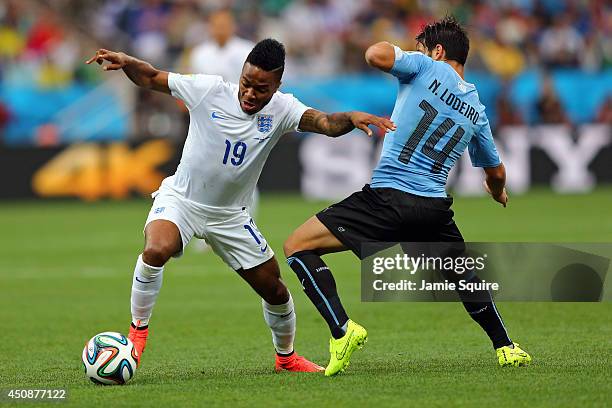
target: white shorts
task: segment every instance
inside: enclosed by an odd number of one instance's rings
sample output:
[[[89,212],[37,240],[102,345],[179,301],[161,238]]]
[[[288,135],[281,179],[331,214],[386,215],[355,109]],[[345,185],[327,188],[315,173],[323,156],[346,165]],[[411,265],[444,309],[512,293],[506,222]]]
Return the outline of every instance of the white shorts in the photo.
[[[267,261],[273,257],[274,253],[256,226],[246,207],[230,209],[206,206],[187,199],[167,188],[162,188],[153,194],[154,201],[144,227],[154,220],[166,220],[175,224],[179,229],[182,241],[182,250],[173,256],[180,257],[184,249],[193,237],[205,239],[217,255],[221,257],[228,266],[235,270],[241,269],[250,269]]]

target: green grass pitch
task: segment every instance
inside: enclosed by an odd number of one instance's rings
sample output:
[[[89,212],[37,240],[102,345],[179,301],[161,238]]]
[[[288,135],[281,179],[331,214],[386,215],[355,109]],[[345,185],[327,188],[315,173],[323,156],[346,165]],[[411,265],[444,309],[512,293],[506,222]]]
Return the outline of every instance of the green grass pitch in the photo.
[[[349,406],[556,406],[606,406],[612,399],[612,304],[500,303],[499,308],[513,337],[534,356],[533,366],[522,369],[498,368],[490,342],[459,304],[400,303],[368,304],[360,303],[358,261],[348,253],[327,256],[349,314],[368,328],[371,337],[365,349],[355,353],[347,373],[331,379],[318,375],[274,374],[270,334],[264,323],[259,298],[212,253],[200,254],[188,250],[185,256],[168,264],[162,290],[151,321],[151,335],[142,365],[131,384],[120,387],[93,386],[84,376],[79,358],[85,341],[96,333],[107,330],[127,332],[129,321],[129,298],[133,265],[142,245],[141,229],[151,202],[142,199],[126,202],[17,202],[0,204],[0,389],[67,387],[69,396],[65,406]],[[456,220],[468,241],[585,241],[612,242],[612,189],[606,188],[589,195],[559,196],[541,190],[522,197],[512,197],[507,210],[484,198],[456,198],[455,205]],[[323,365],[327,363],[327,329],[282,258],[282,242],[291,230],[326,204],[307,202],[297,196],[263,196],[257,224],[279,256],[283,275],[295,298],[298,320],[296,351]]]

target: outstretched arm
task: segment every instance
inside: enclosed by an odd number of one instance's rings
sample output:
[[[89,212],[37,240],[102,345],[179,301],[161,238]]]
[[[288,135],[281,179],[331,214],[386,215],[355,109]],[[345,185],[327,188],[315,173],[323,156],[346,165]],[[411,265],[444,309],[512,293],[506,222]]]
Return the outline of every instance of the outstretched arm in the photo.
[[[485,190],[490,194],[494,200],[500,203],[505,207],[506,207],[508,200],[506,189],[505,190],[506,172],[502,162],[499,166],[487,168],[483,169],[486,175],[486,179],[484,183]]]
[[[102,67],[104,71],[123,69],[126,75],[132,82],[141,87],[158,91],[170,94],[170,90],[168,86],[168,72],[162,71],[155,68],[150,64],[121,52],[115,52],[104,49],[99,49],[93,57],[86,61],[87,65],[96,62],[101,66],[105,60],[111,63]]]
[[[345,112],[328,114],[314,109],[309,109],[304,112],[301,118],[299,125],[299,129],[303,131],[324,134],[331,137],[335,137],[343,135],[357,128],[365,132],[368,136],[372,136],[373,132],[367,125],[374,125],[386,132],[395,130],[395,124],[388,119],[362,112]]]

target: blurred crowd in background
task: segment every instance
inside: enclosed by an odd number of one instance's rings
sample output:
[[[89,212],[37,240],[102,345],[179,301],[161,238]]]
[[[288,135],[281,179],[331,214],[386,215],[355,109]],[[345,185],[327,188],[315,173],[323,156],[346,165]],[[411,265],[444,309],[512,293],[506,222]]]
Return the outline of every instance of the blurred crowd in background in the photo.
[[[268,36],[284,41],[288,54],[286,80],[312,76],[321,77],[349,73],[371,73],[363,58],[365,48],[379,40],[388,40],[408,50],[415,48],[414,38],[424,24],[447,14],[452,14],[467,27],[472,42],[467,70],[491,73],[505,84],[527,69],[551,70],[572,68],[585,72],[598,72],[612,68],[612,6],[605,0],[492,0],[485,1],[433,0],[264,0],[260,1],[220,0],[144,0],[140,1],[120,0],[60,0],[46,1],[24,0],[1,0],[0,5],[0,82],[33,83],[42,88],[56,88],[75,83],[96,83],[105,79],[100,71],[84,65],[83,61],[99,47],[125,51],[148,61],[160,68],[185,72],[192,71],[192,51],[200,44],[211,39],[210,14],[220,10],[228,10],[235,19],[236,35],[251,42]],[[543,123],[565,123],[569,121],[555,95],[555,89],[550,81],[543,81],[537,107]],[[503,98],[497,102],[500,121],[511,124],[522,121],[508,100]],[[608,97],[597,114],[598,121],[611,122],[611,101]],[[0,102],[0,128],[10,117],[10,108]]]

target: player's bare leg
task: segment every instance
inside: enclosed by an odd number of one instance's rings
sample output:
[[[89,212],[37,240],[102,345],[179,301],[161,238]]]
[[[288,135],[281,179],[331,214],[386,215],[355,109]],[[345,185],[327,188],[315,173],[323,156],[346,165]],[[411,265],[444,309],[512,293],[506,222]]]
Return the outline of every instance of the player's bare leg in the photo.
[[[287,288],[280,277],[280,270],[275,257],[254,268],[238,270],[239,275],[249,284],[262,299],[264,319],[270,328],[275,349],[277,354],[275,367],[277,371],[285,370],[299,372],[320,372],[324,369],[294,352],[293,344],[296,330],[296,318],[293,301]]]
[[[138,258],[135,269],[132,286],[131,303],[132,322],[130,328],[128,337],[134,344],[138,355],[137,359],[138,365],[145,348],[148,334],[148,324],[154,305],[162,284],[164,264],[183,247],[179,230],[174,223],[164,220],[154,220],[145,227],[145,244],[143,252]]]
[[[306,294],[313,303],[327,323],[330,329],[332,337],[330,341],[330,361],[325,371],[326,376],[332,376],[342,371],[348,366],[351,354],[358,348],[362,347],[367,340],[367,333],[365,329],[348,318],[337,293],[335,281],[329,268],[319,256],[324,254],[343,251],[347,249],[317,218],[313,216],[294,231],[284,244],[284,250],[289,264],[298,277]]]
[[[294,253],[300,251],[305,251],[309,250],[314,251],[321,255],[329,253],[340,252],[348,250],[329,230],[326,226],[322,224],[316,216],[312,216],[292,233],[285,242],[284,247],[285,256],[290,256]]]
[[[145,245],[142,256],[144,262],[151,266],[162,267],[172,256],[181,251],[182,243],[179,229],[174,223],[166,220],[154,220],[147,225],[145,229]]]

